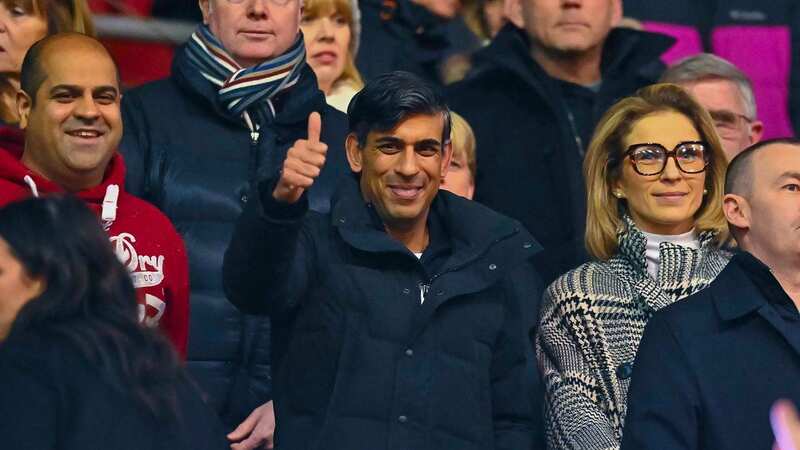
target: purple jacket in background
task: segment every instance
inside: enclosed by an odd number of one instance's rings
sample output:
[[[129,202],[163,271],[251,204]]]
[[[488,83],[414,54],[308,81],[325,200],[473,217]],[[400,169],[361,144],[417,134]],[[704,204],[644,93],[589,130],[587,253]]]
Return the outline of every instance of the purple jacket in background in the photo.
[[[661,0],[625,0],[625,12],[627,16],[640,20],[646,30],[663,33],[674,37],[679,41],[661,57],[668,64],[687,56],[704,51],[710,51],[730,61],[743,71],[753,82],[759,118],[765,125],[764,139],[793,136],[800,127],[800,70],[792,64],[792,55],[797,53],[800,48],[800,3],[796,0],[676,0],[668,2]]]

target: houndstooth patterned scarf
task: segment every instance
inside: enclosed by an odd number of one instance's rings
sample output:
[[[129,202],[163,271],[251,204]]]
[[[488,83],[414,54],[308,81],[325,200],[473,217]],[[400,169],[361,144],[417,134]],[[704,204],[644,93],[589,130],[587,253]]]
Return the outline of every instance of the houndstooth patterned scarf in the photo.
[[[268,123],[274,119],[276,113],[272,100],[276,95],[297,83],[305,63],[305,48],[302,33],[299,33],[297,39],[289,49],[281,55],[249,68],[242,68],[226,50],[206,25],[201,24],[193,34],[187,45],[187,53],[190,61],[208,81],[218,87],[218,99],[234,115],[241,116],[251,130],[257,129],[259,124]]]

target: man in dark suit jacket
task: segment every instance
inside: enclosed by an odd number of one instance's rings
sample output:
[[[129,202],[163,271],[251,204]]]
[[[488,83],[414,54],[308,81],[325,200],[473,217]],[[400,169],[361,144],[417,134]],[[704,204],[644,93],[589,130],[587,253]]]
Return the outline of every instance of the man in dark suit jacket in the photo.
[[[622,445],[622,450],[639,449],[770,449],[773,443],[769,420],[770,406],[779,398],[800,400],[800,205],[800,141],[785,139],[762,142],[751,147],[733,159],[727,174],[723,210],[741,250],[708,288],[657,313],[648,324],[635,362]]]

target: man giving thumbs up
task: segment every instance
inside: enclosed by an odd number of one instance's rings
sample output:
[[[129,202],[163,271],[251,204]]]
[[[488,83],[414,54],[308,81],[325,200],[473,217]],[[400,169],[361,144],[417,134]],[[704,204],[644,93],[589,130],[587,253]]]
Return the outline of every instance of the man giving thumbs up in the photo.
[[[259,202],[247,205],[226,254],[224,266],[225,286],[230,300],[245,312],[269,314],[274,323],[291,329],[287,347],[274,350],[282,355],[275,380],[276,448],[348,450],[360,449],[530,449],[530,404],[526,396],[524,343],[520,304],[510,279],[512,272],[535,276],[527,263],[540,247],[519,224],[465,199],[438,189],[451,160],[449,111],[438,91],[409,73],[395,72],[373,79],[350,103],[346,151],[353,177],[342,177],[330,214],[309,212],[304,191],[311,186],[325,161],[326,144],[319,142],[319,120],[314,114],[309,119],[308,140],[298,140],[288,153],[278,180],[261,181]]]

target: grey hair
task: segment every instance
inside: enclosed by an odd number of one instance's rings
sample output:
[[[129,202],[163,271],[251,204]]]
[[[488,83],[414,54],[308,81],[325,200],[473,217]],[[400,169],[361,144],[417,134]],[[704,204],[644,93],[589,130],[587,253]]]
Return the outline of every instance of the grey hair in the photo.
[[[707,53],[701,53],[683,59],[672,65],[661,76],[660,82],[679,84],[692,83],[716,78],[731,81],[736,85],[743,101],[746,116],[751,120],[756,120],[757,109],[751,81],[745,74],[729,61],[715,55]]]

